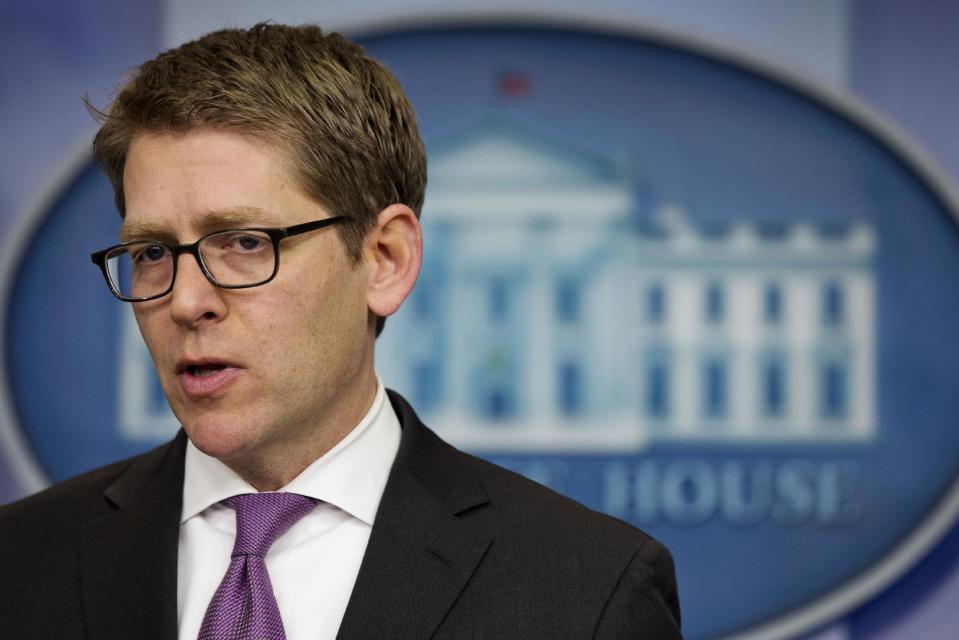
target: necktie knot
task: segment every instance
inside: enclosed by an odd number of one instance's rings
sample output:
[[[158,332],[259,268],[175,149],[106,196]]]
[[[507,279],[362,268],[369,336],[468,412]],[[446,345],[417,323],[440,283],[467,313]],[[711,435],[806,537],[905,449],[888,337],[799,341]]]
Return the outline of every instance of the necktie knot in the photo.
[[[318,500],[293,493],[255,493],[234,496],[221,502],[236,511],[236,537],[232,556],[252,555],[264,558],[274,541],[314,508]]]

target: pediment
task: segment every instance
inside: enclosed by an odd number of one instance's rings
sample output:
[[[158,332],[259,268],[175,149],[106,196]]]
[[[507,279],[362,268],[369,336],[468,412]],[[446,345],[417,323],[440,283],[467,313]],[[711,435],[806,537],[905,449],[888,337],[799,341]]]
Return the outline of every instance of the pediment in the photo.
[[[609,160],[513,123],[485,122],[431,144],[429,150],[429,172],[431,189],[491,188],[508,188],[513,185],[522,187],[583,185],[621,181],[620,173]]]

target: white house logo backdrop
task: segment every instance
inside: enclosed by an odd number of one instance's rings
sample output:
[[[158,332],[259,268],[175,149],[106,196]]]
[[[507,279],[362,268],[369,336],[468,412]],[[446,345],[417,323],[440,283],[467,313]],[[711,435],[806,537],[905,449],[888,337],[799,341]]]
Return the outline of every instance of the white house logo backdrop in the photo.
[[[378,347],[377,370],[447,439],[649,531],[669,545],[676,558],[688,638],[712,638],[744,631],[793,613],[880,563],[935,510],[957,475],[959,364],[959,236],[954,216],[907,164],[859,125],[777,82],[690,52],[638,40],[544,29],[472,28],[405,32],[366,38],[368,48],[398,74],[417,107],[430,156],[430,185],[423,215],[427,260],[413,296],[388,325]],[[49,210],[26,246],[10,289],[5,334],[14,410],[32,454],[52,481],[163,442],[177,431],[128,308],[112,300],[86,254],[113,241],[118,223],[105,179],[87,166]]]

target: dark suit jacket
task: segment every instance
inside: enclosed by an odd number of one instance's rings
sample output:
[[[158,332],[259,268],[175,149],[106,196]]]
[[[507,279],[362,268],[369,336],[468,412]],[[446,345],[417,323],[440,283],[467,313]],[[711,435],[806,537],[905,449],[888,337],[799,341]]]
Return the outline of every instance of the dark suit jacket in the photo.
[[[378,512],[366,552],[338,637],[345,640],[466,639],[679,639],[679,609],[672,560],[664,547],[637,529],[587,509],[528,480],[452,448],[423,425],[402,397],[389,393],[403,428],[401,444]],[[90,472],[0,509],[0,638],[59,640],[175,640],[177,632],[177,552],[186,437],[181,432],[171,443],[137,457]]]

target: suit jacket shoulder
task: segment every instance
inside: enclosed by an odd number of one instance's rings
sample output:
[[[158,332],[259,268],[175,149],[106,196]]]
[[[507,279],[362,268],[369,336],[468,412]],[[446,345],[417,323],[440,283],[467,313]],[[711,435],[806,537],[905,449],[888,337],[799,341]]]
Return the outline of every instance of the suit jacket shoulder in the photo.
[[[561,607],[572,620],[564,620],[547,636],[539,629],[540,637],[602,637],[667,639],[678,636],[680,613],[673,562],[669,550],[646,533],[622,521],[594,511],[535,482],[482,460],[466,456],[478,480],[488,490],[490,517],[493,522],[494,540],[489,556],[526,569],[509,579],[515,597],[541,601],[542,606],[554,609],[564,597],[569,600]],[[538,637],[529,629],[522,637]],[[570,634],[572,628],[580,628],[583,633]]]
[[[182,433],[170,443],[146,453],[72,478],[22,500],[0,507],[0,599],[0,626],[9,637],[48,639],[135,637],[175,637],[176,540],[182,492],[182,462],[185,439]],[[172,624],[173,636],[167,634]]]

